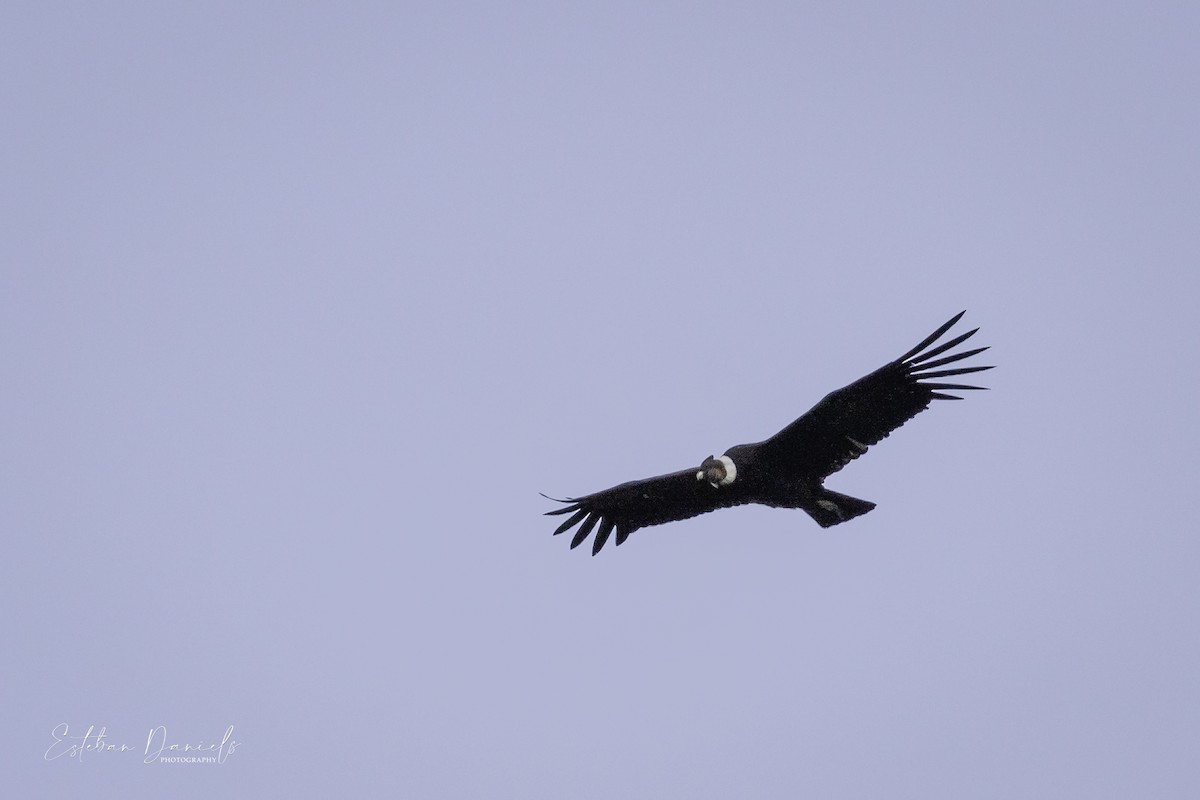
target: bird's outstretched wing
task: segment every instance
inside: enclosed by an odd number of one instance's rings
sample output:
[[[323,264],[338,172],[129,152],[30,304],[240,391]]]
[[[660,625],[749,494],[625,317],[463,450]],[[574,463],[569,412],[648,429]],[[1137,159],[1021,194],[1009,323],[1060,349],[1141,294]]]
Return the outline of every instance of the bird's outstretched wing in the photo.
[[[772,456],[789,469],[822,478],[840,469],[926,408],[934,399],[963,399],[942,390],[972,390],[984,387],[936,381],[942,378],[987,370],[992,366],[972,366],[938,369],[989,349],[982,347],[935,358],[967,340],[977,332],[976,328],[936,346],[931,346],[963,316],[965,310],[949,320],[905,355],[847,386],[829,394],[805,414],[762,444]]]
[[[631,533],[639,528],[685,519],[722,508],[745,503],[740,489],[732,491],[732,486],[718,490],[705,481],[697,480],[695,468],[643,480],[628,482],[594,494],[562,501],[567,506],[545,513],[549,515],[572,514],[554,533],[560,534],[580,523],[571,543],[572,549],[584,542],[593,529],[598,529],[592,547],[593,555],[597,554],[614,531],[616,545],[621,545]]]

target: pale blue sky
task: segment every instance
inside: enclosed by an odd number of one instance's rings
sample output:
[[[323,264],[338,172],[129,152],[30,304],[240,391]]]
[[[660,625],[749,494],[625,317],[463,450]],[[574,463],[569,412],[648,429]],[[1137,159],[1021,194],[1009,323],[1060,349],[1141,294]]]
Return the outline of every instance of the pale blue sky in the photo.
[[[0,521],[6,537],[3,774],[20,797],[1007,798],[1192,798],[1200,791],[1195,424],[1200,194],[1200,11],[1194,3],[554,4],[13,3],[0,24]],[[554,537],[546,500],[697,464],[705,455],[771,434],[832,390],[897,356],[962,307],[990,351],[989,392],[933,408],[829,481],[831,488],[879,503],[871,515],[823,532],[804,513],[745,507],[641,532],[594,558]],[[217,741],[231,724],[241,745],[223,764],[143,764],[139,752],[44,760],[58,723],[140,749],[156,725],[177,742]]]

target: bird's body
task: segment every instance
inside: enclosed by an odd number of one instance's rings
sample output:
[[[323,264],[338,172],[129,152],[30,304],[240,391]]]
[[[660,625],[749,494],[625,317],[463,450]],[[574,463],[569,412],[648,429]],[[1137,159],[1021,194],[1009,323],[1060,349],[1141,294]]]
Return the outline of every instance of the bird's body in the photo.
[[[823,481],[923,410],[935,399],[961,399],[940,391],[978,389],[983,387],[922,381],[986,370],[992,367],[980,366],[935,369],[987,350],[982,347],[934,359],[972,336],[978,328],[926,350],[963,316],[961,312],[903,356],[851,384],[826,396],[812,409],[765,441],[732,447],[721,456],[706,458],[699,467],[619,485],[604,491],[564,501],[568,505],[546,513],[573,515],[555,531],[556,535],[580,524],[570,546],[577,547],[595,529],[594,556],[615,531],[618,546],[638,528],[676,521],[723,508],[750,503],[805,510],[822,527],[834,526],[872,510],[876,504],[825,489]]]

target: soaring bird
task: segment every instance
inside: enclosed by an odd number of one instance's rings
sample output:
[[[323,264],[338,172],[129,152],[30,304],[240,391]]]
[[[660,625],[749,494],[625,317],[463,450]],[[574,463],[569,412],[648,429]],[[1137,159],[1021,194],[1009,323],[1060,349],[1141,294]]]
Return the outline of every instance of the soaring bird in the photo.
[[[982,347],[935,358],[972,337],[980,329],[976,328],[933,346],[964,314],[963,310],[902,356],[851,384],[829,394],[806,413],[765,441],[731,447],[722,456],[705,458],[698,467],[624,484],[581,497],[557,501],[565,504],[546,515],[572,515],[553,532],[556,536],[579,524],[570,548],[578,547],[596,529],[591,553],[597,554],[614,532],[617,546],[640,528],[686,519],[715,510],[750,503],[805,510],[822,528],[839,524],[871,511],[876,504],[829,490],[822,485],[826,479],[929,406],[931,401],[963,399],[944,391],[975,390],[987,387],[941,382],[936,379],[988,370],[993,366],[966,366],[938,369],[988,350]]]

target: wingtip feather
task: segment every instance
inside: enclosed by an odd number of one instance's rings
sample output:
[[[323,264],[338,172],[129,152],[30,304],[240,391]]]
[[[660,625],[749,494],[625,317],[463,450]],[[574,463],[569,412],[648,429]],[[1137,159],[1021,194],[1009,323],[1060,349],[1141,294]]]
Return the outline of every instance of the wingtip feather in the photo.
[[[926,352],[921,353],[909,360],[908,363],[914,365],[919,364],[964,342],[976,334],[981,329],[977,327],[946,342]]]
[[[588,513],[584,510],[579,510],[578,512],[559,526],[553,533],[553,535],[559,535],[572,527],[580,521]]]
[[[957,323],[966,312],[964,309],[941,326],[917,345],[898,359],[900,361],[905,361],[919,353],[926,347],[938,339],[956,323]]]
[[[592,550],[592,555],[595,556],[602,549],[615,525],[614,521],[608,519],[604,519],[595,537]]]
[[[921,373],[914,373],[912,378],[919,380],[980,372],[994,368],[994,364],[993,365],[981,366],[961,367],[952,369]]]
[[[923,370],[931,369],[965,359],[983,352],[991,348],[986,346],[979,348],[973,349],[954,354],[926,363],[921,363],[924,359],[919,359],[908,362],[911,372],[917,372]]]
[[[551,516],[560,515],[570,513],[579,509],[579,504],[574,504],[563,508],[555,509],[547,512],[543,512],[544,515]]]
[[[928,389],[977,390],[986,390],[990,387],[984,387],[972,385],[949,383],[922,383],[918,384]]]
[[[596,525],[600,518],[599,515],[594,512],[589,515],[573,538],[569,548],[574,549],[580,545],[587,537]]]

